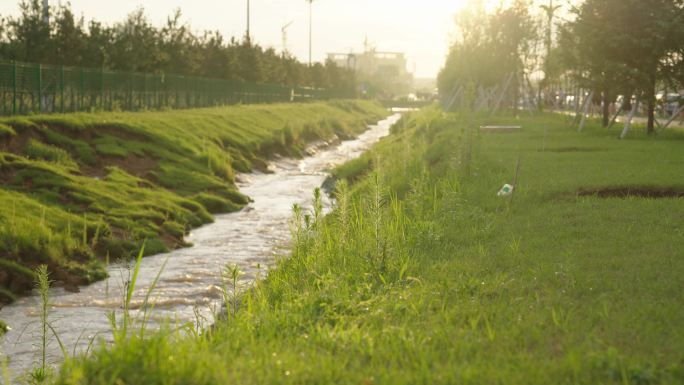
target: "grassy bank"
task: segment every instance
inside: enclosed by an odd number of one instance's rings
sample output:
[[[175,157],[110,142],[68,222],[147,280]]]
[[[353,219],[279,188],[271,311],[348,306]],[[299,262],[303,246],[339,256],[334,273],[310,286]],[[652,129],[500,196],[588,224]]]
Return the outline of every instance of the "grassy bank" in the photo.
[[[0,303],[11,300],[32,287],[34,278],[31,270],[39,264],[47,264],[56,282],[70,288],[104,277],[103,260],[125,258],[138,250],[142,241],[146,239],[146,254],[154,254],[184,245],[183,237],[190,228],[212,221],[212,214],[237,210],[249,201],[235,187],[235,173],[265,167],[267,158],[276,154],[298,156],[307,143],[313,140],[355,135],[364,129],[367,122],[375,121],[387,113],[376,104],[361,101],[339,101],[327,103],[238,106],[182,111],[75,114],[0,118]]]
[[[337,210],[323,219],[317,209],[307,215],[297,210],[293,222],[294,247],[291,255],[241,299],[238,310],[205,334],[187,336],[178,330],[125,338],[112,346],[95,349],[90,358],[67,361],[58,383],[223,384],[307,383],[394,384],[438,383],[479,384],[684,384],[684,247],[684,198],[609,197],[592,191],[611,188],[615,191],[652,191],[656,188],[684,189],[684,165],[681,152],[684,136],[670,133],[651,139],[634,132],[628,140],[618,141],[614,132],[591,125],[580,135],[560,116],[486,119],[427,110],[402,121],[370,154],[335,171],[339,179],[353,181],[354,185],[339,184]],[[484,133],[473,129],[484,124],[515,122],[524,128],[516,133]],[[521,159],[516,195],[505,198],[495,196],[500,187],[514,178],[517,161]]]

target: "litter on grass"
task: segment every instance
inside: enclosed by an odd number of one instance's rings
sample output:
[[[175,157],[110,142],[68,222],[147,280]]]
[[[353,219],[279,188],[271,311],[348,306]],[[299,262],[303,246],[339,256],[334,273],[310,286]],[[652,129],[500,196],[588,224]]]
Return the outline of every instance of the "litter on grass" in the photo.
[[[497,196],[501,197],[510,196],[512,193],[514,188],[512,185],[508,184],[503,184],[505,185],[501,188],[497,194]]]

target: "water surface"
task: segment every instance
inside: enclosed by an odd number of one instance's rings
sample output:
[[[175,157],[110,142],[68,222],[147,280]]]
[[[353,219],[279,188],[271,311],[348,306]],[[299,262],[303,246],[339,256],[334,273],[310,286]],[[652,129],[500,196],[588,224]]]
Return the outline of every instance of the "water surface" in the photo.
[[[161,319],[181,323],[192,322],[206,325],[212,323],[214,311],[221,306],[221,271],[226,265],[237,264],[245,274],[242,278],[242,284],[248,284],[258,277],[263,276],[289,238],[289,224],[293,203],[310,208],[313,190],[323,184],[329,168],[359,156],[382,137],[388,135],[390,128],[401,116],[397,113],[371,127],[357,138],[317,150],[313,148],[305,159],[277,159],[270,164],[271,173],[241,174],[237,186],[254,201],[239,212],[215,216],[215,222],[193,230],[187,239],[194,246],[143,259],[132,303],[132,317],[140,316],[140,307],[150,286],[166,261],[151,299],[155,305],[151,311],[152,327]],[[111,330],[106,314],[114,310],[120,320],[123,287],[130,274],[131,267],[126,264],[114,264],[109,267],[109,278],[82,288],[78,294],[56,288],[51,291],[52,306],[50,319],[60,338],[69,351],[83,351],[93,338],[111,338]],[[39,302],[36,296],[24,298],[0,310],[0,318],[13,328],[0,341],[1,352],[10,357],[10,370],[16,375],[31,369],[39,356]],[[54,338],[49,345],[48,358],[53,365],[59,363],[63,356]],[[323,201],[329,207],[330,201]]]

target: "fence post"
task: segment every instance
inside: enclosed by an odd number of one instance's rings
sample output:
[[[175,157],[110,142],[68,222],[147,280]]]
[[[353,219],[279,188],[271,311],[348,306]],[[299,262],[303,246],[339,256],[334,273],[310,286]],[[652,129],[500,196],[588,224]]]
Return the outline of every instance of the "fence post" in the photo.
[[[38,63],[37,68],[37,81],[38,101],[38,113],[42,112],[42,65]]]
[[[80,82],[79,86],[80,90],[79,101],[79,110],[83,110],[84,101],[85,85],[85,75],[84,68],[81,68],[80,73]]]
[[[127,76],[128,82],[128,95],[127,108],[130,110],[134,110],[134,100],[133,95],[134,77],[132,73],[128,72],[126,76]]]
[[[65,80],[64,79],[64,67],[62,64],[60,67],[60,80],[59,84],[60,90],[60,113],[64,113],[64,84]]]
[[[158,109],[160,108],[159,97],[158,91],[158,87],[159,75],[154,75],[153,78],[153,91],[155,108]]]
[[[144,103],[144,107],[147,108],[149,103],[148,104],[147,85],[147,74],[145,73],[143,73],[143,91]],[[143,107],[143,103],[141,103],[141,110]]]
[[[104,65],[101,69],[100,74],[100,107],[103,111],[105,108],[105,99],[104,101],[105,96],[105,92],[104,69]]]
[[[12,81],[13,93],[12,110],[12,114],[16,116],[17,110],[17,62],[13,60],[12,73]]]

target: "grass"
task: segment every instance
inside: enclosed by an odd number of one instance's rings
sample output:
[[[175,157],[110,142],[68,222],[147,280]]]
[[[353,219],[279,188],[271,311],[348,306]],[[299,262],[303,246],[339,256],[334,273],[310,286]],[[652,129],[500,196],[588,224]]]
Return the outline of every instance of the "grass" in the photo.
[[[581,135],[562,117],[552,115],[486,118],[464,114],[445,114],[431,108],[401,120],[391,135],[371,150],[369,166],[359,167],[351,188],[345,179],[337,187],[337,209],[324,219],[317,204],[312,211],[294,208],[292,253],[242,297],[236,311],[203,334],[187,336],[169,328],[143,338],[135,335],[111,345],[101,345],[90,357],[69,360],[59,374],[58,383],[239,384],[296,383],[413,384],[417,383],[502,384],[684,384],[684,306],[682,228],[684,200],[578,196],[578,190],[611,186],[662,186],[683,188],[682,134],[670,132],[651,139],[635,129],[625,141],[616,140],[618,129],[604,130],[591,121]],[[524,127],[519,133],[477,133],[476,126],[514,122]],[[501,185],[513,181],[517,162],[521,160],[515,194],[508,199],[495,196]]]
[[[12,127],[5,124],[0,124],[0,138],[5,137],[10,137],[16,135],[16,133]]]
[[[40,299],[40,316],[41,338],[39,347],[41,355],[39,365],[31,373],[30,375],[34,383],[41,383],[45,381],[50,374],[47,364],[47,357],[46,355],[49,338],[48,329],[50,328],[49,323],[50,298],[49,297],[50,280],[48,270],[46,265],[40,265],[36,271],[36,287],[39,293]]]
[[[4,335],[9,329],[9,327],[4,321],[0,320],[0,336]]]
[[[0,266],[0,304],[31,290],[33,279],[22,274],[18,266],[30,271],[42,264],[46,264],[55,283],[70,288],[100,279],[105,275],[102,259],[133,258],[146,239],[146,256],[186,245],[182,238],[190,229],[212,221],[212,214],[240,210],[248,201],[248,197],[240,194],[235,185],[235,173],[265,167],[266,159],[276,154],[297,155],[311,140],[354,135],[365,129],[366,123],[380,119],[387,112],[374,103],[361,101],[332,101],[324,103],[237,106],[180,111],[128,113],[82,113],[58,115],[0,118],[0,262],[7,262]]]

